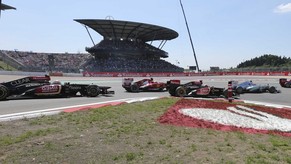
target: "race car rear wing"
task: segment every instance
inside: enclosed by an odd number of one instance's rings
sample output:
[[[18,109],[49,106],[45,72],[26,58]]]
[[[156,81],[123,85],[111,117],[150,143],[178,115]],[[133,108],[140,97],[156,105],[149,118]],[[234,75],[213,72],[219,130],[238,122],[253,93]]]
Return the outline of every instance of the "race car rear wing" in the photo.
[[[180,80],[171,80],[166,83],[168,84],[178,84],[179,85],[181,83]]]
[[[232,80],[230,81],[231,83],[232,88],[233,88],[237,87],[239,83],[237,82],[239,81]]]
[[[131,83],[135,80],[132,78],[125,78],[122,80],[122,84],[126,86],[127,85],[131,85]]]
[[[279,83],[281,87],[285,87],[285,82],[286,84],[287,80],[286,78],[280,78],[279,81]]]

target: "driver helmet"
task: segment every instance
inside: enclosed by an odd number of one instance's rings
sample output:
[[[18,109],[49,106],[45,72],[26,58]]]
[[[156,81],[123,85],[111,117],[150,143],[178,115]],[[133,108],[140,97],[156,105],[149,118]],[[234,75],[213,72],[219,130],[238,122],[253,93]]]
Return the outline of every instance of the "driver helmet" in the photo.
[[[54,80],[52,84],[55,84],[60,85],[62,83],[58,80],[55,80],[55,82]]]

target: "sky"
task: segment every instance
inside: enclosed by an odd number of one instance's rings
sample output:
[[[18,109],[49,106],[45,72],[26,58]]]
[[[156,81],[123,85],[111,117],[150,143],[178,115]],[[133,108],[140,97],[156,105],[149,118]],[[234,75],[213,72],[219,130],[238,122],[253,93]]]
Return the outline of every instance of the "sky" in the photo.
[[[188,33],[179,0],[147,0],[143,1],[131,0],[53,0],[46,1],[32,0],[2,0],[2,3],[16,7],[18,10],[10,10],[2,11],[0,21],[0,50],[11,50],[41,52],[74,53],[85,53],[85,47],[92,47],[93,45],[87,32],[83,25],[73,20],[76,19],[104,19],[111,16],[114,20],[121,20],[146,23],[169,28],[179,33],[178,37],[167,42],[163,48],[170,56],[164,60],[185,68],[196,65]],[[188,23],[188,25],[199,67],[202,70],[209,70],[210,67],[228,68],[235,67],[242,62],[266,54],[271,54],[280,56],[291,57],[291,0],[182,0],[183,5]],[[89,30],[95,43],[102,41],[102,36],[89,28]],[[161,41],[154,41],[153,45],[158,46]]]

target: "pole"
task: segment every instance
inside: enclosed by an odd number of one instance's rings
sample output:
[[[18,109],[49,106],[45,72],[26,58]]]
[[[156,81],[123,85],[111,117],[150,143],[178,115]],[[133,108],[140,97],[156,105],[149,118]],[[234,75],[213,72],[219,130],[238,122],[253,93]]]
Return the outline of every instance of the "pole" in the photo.
[[[233,100],[232,94],[233,95],[232,85],[232,81],[229,81],[228,84],[228,100],[231,104]]]
[[[198,63],[196,56],[195,49],[194,51],[194,46],[192,40],[190,32],[187,21],[184,9],[182,3],[182,1],[180,0],[180,3],[182,11],[184,16],[185,22],[187,29],[191,45],[194,57],[198,71],[199,72],[200,71]]]

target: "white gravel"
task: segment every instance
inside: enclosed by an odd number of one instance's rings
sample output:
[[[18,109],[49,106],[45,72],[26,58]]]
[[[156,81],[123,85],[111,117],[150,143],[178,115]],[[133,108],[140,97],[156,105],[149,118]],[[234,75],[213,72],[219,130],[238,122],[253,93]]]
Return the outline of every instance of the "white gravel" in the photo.
[[[228,107],[227,110],[222,110],[207,108],[194,108],[180,109],[179,111],[180,113],[191,117],[208,121],[225,125],[227,125],[245,128],[250,128],[264,130],[276,130],[284,132],[291,132],[291,120],[285,118],[281,118],[270,114],[252,109],[247,107],[242,106],[239,106],[235,107]]]

